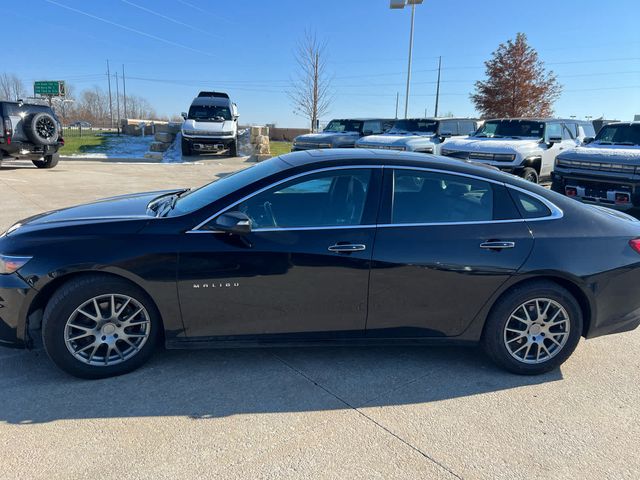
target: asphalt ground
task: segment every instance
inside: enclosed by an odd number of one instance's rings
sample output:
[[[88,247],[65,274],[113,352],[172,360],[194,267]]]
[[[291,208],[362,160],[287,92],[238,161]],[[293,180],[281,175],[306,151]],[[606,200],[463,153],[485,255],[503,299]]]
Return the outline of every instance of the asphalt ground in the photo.
[[[354,479],[358,478],[581,479],[640,479],[640,331],[583,341],[561,369],[538,377],[515,376],[496,368],[478,349],[457,347],[421,348],[284,348],[255,350],[159,351],[146,366],[126,376],[98,381],[81,381],[59,371],[42,351],[0,350],[0,479],[66,479],[319,478]],[[158,164],[63,161],[54,170],[39,170],[24,162],[5,161],[0,171],[0,231],[25,216],[117,194],[177,187],[195,187],[249,164],[242,159],[211,158],[183,164]]]

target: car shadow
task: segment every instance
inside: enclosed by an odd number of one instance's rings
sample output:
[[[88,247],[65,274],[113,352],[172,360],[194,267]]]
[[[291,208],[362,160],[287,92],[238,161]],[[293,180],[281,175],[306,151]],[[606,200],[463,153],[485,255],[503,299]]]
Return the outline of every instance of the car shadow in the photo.
[[[168,351],[159,351],[147,365],[132,373],[118,377],[93,381],[76,379],[57,369],[42,351],[6,353],[0,357],[0,421],[15,424],[31,424],[67,419],[111,418],[165,416],[183,416],[198,420],[256,413],[299,412],[425,403],[558,381],[563,377],[559,370],[538,376],[520,376],[504,372],[495,366],[476,348],[454,347],[331,347],[299,348]]]

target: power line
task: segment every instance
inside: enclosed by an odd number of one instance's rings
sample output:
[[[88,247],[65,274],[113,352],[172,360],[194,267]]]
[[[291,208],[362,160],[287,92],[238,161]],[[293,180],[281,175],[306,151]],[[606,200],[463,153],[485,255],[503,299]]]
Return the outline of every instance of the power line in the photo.
[[[45,0],[46,2],[93,19],[128,31],[157,41],[204,55],[213,57],[214,55],[204,51],[197,49],[163,38],[120,24],[75,8],[59,3],[54,0]]]
[[[168,21],[178,25],[186,27],[190,29],[211,37],[218,38],[224,38],[210,33],[195,26],[183,22],[155,11],[132,2],[128,0],[121,0],[121,2],[136,8]]]

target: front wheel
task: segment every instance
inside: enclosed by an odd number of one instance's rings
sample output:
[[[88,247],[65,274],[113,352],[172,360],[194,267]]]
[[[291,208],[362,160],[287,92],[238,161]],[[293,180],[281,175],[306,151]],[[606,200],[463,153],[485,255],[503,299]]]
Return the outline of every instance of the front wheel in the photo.
[[[53,296],[45,309],[42,331],[43,341],[47,354],[61,369],[72,375],[82,378],[103,378],[127,373],[142,365],[151,355],[159,337],[160,324],[159,315],[153,303],[143,291],[124,280],[102,275],[74,279],[62,286]]]
[[[33,163],[37,168],[48,169],[54,168],[59,162],[59,156],[57,153],[52,155],[45,155],[42,160],[32,160]]]
[[[230,144],[229,151],[229,155],[232,157],[236,157],[237,155],[237,140],[235,140]]]
[[[525,167],[521,173],[521,177],[526,180],[530,182],[535,183],[537,184],[539,181],[539,177],[537,171],[533,168],[529,167]]]
[[[581,309],[573,296],[566,289],[552,282],[538,281],[515,287],[499,299],[489,315],[483,334],[483,346],[488,355],[499,365],[513,373],[522,374],[541,374],[559,367],[574,351],[580,339],[583,322]]]
[[[184,139],[182,139],[181,143],[181,147],[182,155],[185,156],[190,156],[192,155],[192,151],[191,144]]]

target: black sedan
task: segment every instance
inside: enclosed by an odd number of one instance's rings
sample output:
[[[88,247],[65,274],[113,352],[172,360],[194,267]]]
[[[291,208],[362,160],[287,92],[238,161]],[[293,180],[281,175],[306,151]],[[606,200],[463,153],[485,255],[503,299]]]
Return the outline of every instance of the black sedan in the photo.
[[[534,375],[558,367],[570,356],[582,335],[587,338],[635,329],[640,322],[640,223],[625,214],[580,203],[510,175],[466,162],[421,154],[346,149],[299,152],[273,158],[197,189],[128,195],[35,216],[13,226],[0,237],[0,345],[30,347],[40,335],[47,353],[60,368],[78,377],[97,378],[125,373],[143,364],[161,342],[169,348],[288,345],[481,343],[491,358],[509,371]]]

